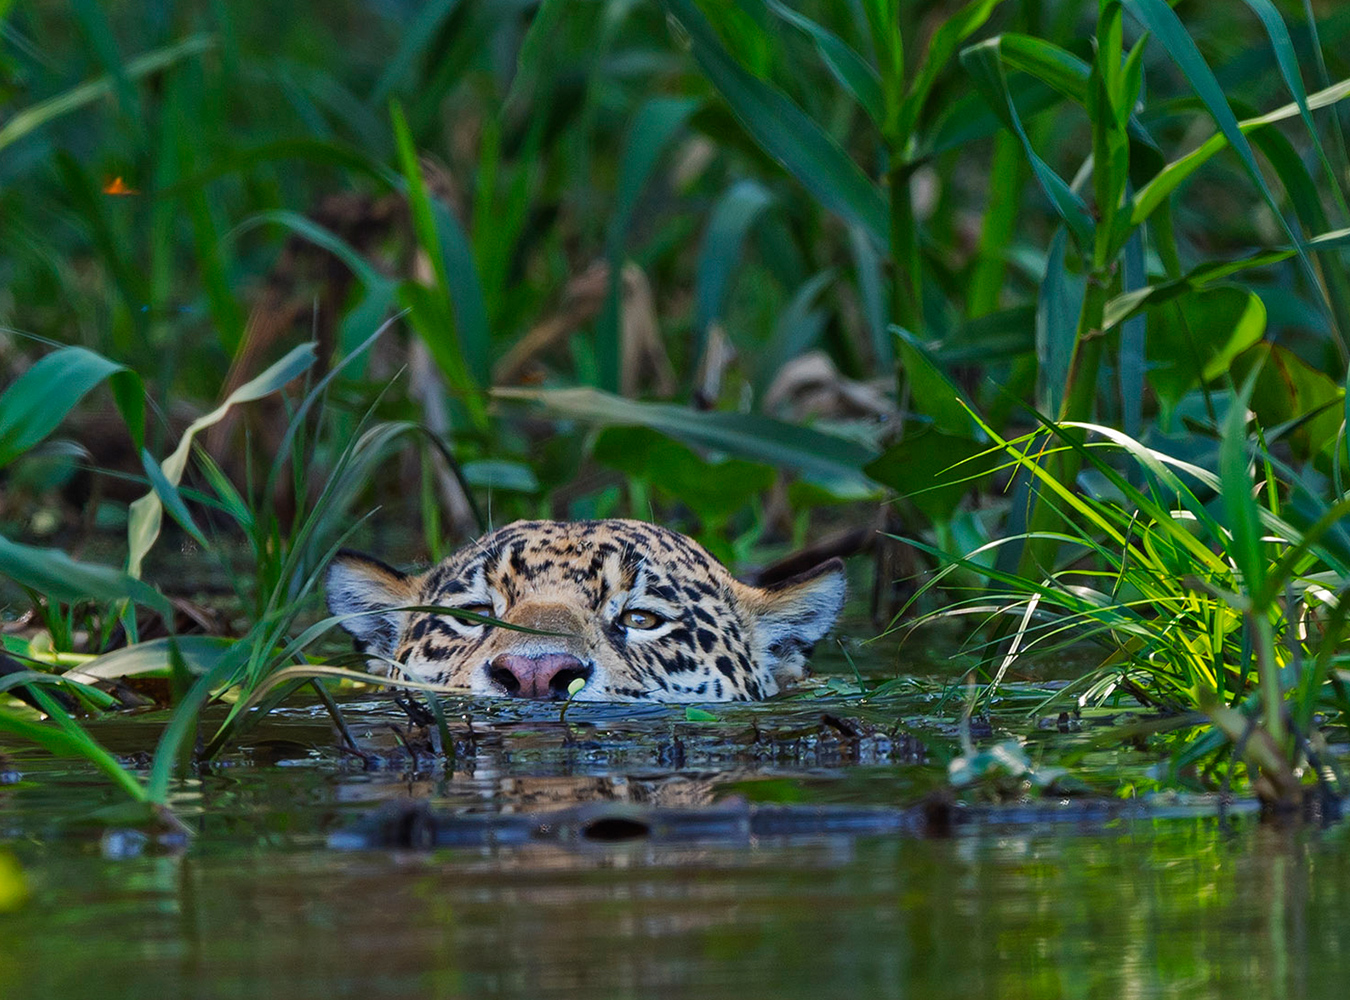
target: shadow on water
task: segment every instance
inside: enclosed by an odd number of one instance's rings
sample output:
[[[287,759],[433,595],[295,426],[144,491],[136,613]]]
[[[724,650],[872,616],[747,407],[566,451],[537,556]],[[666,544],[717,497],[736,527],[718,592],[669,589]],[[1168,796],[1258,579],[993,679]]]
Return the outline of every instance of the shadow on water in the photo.
[[[138,834],[81,827],[79,818],[115,799],[90,773],[29,751],[7,751],[10,783],[0,786],[0,854],[16,857],[30,885],[30,901],[0,918],[0,996],[376,997],[381,996],[882,997],[1235,996],[1257,991],[1319,997],[1340,984],[1350,946],[1350,848],[1344,828],[1282,830],[1261,824],[1243,807],[1221,828],[1212,798],[1039,798],[999,805],[954,803],[937,796],[956,737],[932,708],[944,685],[921,684],[880,706],[837,683],[793,700],[689,714],[682,708],[573,705],[560,725],[557,705],[449,702],[454,758],[439,753],[434,727],[420,729],[384,696],[345,701],[344,707],[362,754],[342,752],[318,707],[282,707],[240,749],[177,788],[173,807],[194,833],[186,849],[169,853]],[[145,747],[155,715],[99,724],[100,740],[127,756]],[[1105,768],[1143,767],[1116,753]],[[1053,732],[1037,738],[1072,741],[1080,736]]]

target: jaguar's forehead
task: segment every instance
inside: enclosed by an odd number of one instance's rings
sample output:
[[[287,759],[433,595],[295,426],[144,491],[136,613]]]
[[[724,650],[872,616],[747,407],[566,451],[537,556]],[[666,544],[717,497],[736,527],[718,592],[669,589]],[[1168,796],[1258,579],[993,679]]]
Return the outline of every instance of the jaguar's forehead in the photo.
[[[599,603],[609,591],[641,585],[644,590],[666,600],[706,600],[724,595],[731,575],[711,554],[683,535],[657,525],[624,520],[568,522],[522,520],[496,530],[452,555],[427,575],[423,594],[428,599],[447,599],[482,584],[501,590],[510,601],[523,589],[574,589]]]

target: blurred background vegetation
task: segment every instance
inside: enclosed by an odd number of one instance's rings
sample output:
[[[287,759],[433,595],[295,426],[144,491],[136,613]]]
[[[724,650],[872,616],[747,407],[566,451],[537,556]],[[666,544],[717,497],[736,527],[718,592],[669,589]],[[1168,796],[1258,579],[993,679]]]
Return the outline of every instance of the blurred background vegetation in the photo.
[[[417,562],[515,517],[640,516],[690,531],[739,571],[752,573],[810,541],[871,555],[856,574],[883,625],[897,609],[943,611],[956,591],[1005,597],[1003,621],[1047,620],[1045,636],[1103,639],[1115,681],[1141,669],[1157,683],[1153,705],[1246,706],[1260,667],[1279,674],[1322,656],[1316,677],[1276,675],[1268,697],[1337,698],[1348,542],[1343,521],[1347,337],[1345,105],[1350,8],[1330,2],[915,2],[366,0],[288,7],[160,0],[136,4],[33,0],[0,5],[0,368],[9,387],[0,421],[9,576],[41,597],[38,550],[102,554],[137,576],[167,510],[184,545],[160,550],[147,579],[173,592],[183,548],[250,541],[261,593],[300,598],[331,547],[346,537]],[[1179,616],[1204,642],[1178,685],[1150,654],[1174,646]],[[1150,634],[1129,639],[1081,605],[1089,587]],[[172,455],[189,426],[244,386],[245,398]],[[1335,623],[1294,654],[1298,615]],[[1141,581],[1120,572],[1136,549],[1157,562]],[[1264,718],[1277,742],[1291,739],[1275,713]],[[990,650],[1006,651],[1010,627],[995,628]],[[383,507],[352,536],[354,517]],[[1164,577],[1177,593],[1148,593]]]

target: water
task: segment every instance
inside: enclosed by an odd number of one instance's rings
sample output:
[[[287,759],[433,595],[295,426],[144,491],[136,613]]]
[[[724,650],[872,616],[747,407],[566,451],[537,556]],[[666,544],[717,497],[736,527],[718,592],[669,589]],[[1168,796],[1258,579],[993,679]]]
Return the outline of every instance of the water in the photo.
[[[968,810],[940,837],[921,803],[942,781],[943,730],[922,717],[935,692],[918,686],[912,703],[880,711],[846,698],[722,710],[720,723],[686,721],[682,710],[575,707],[570,730],[557,725],[556,710],[462,704],[454,714],[459,753],[449,774],[382,697],[346,705],[368,761],[337,752],[330,726],[312,706],[283,710],[209,774],[181,783],[173,806],[194,833],[182,851],[73,822],[116,797],[85,770],[23,749],[6,753],[23,781],[0,788],[0,851],[18,859],[31,886],[31,901],[0,919],[0,997],[523,997],[1228,997],[1264,994],[1313,998],[1340,992],[1350,967],[1350,848],[1345,827],[1290,829],[1261,824],[1242,807],[1223,829],[1209,799],[1157,799],[1145,809],[1094,799]],[[388,847],[339,851],[331,842],[409,799],[424,804],[462,846],[424,850]],[[783,835],[753,836],[731,823],[688,836],[681,817],[785,808],[794,816],[874,810],[891,825],[832,834],[806,824]],[[587,839],[577,816],[674,817],[616,841]],[[150,745],[155,720],[132,718],[99,726],[100,738],[124,755]],[[1145,764],[1112,757],[1112,771]],[[462,711],[475,712],[470,741]]]

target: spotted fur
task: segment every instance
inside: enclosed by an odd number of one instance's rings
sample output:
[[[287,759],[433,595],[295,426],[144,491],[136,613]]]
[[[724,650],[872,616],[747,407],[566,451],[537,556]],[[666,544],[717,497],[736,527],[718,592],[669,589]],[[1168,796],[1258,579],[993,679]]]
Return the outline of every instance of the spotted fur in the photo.
[[[551,689],[525,692],[537,697],[565,697],[567,682],[585,679],[577,700],[697,702],[754,700],[770,696],[805,676],[807,654],[833,624],[844,602],[844,569],[837,558],[775,587],[759,588],[739,582],[706,550],[680,533],[631,519],[576,522],[530,521],[510,524],[459,550],[423,575],[409,576],[358,552],[341,552],[329,568],[326,580],[329,608],[340,616],[374,669],[479,695],[517,694],[501,665],[566,663],[576,668],[553,678]],[[514,629],[430,611],[399,609],[420,606],[477,608]],[[659,625],[638,629],[623,622],[650,624],[654,617]]]

